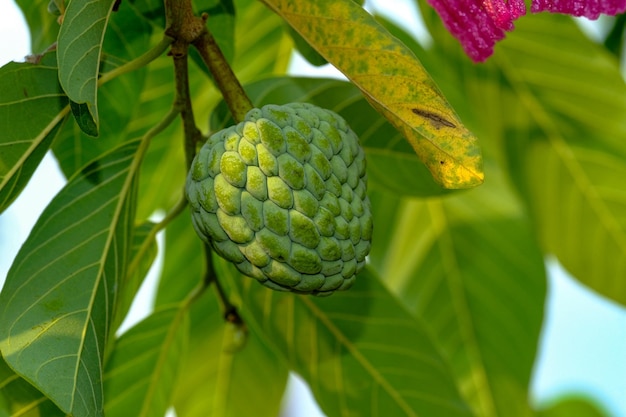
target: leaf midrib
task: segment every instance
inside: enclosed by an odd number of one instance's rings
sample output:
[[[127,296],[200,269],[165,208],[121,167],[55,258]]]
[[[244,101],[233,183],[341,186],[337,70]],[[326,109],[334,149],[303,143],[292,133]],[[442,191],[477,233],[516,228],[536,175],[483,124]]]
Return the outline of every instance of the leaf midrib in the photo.
[[[171,323],[169,324],[165,339],[160,348],[155,371],[150,375],[148,389],[144,398],[142,407],[139,416],[143,417],[150,416],[152,411],[150,407],[151,403],[156,391],[156,387],[159,381],[159,377],[163,369],[165,361],[165,357],[169,352],[170,348],[175,341],[177,332],[183,321],[188,310],[189,304],[188,302],[184,302],[179,307]]]
[[[431,200],[426,202],[430,213],[434,229],[438,231],[439,238],[437,244],[441,254],[443,265],[447,272],[444,277],[451,297],[451,304],[458,322],[460,333],[471,369],[475,371],[470,373],[481,406],[482,416],[497,416],[493,390],[488,379],[484,361],[477,342],[476,333],[461,277],[462,276],[450,233],[448,224],[441,200]]]
[[[118,195],[120,196],[111,223],[110,233],[107,238],[99,263],[100,265],[94,283],[94,287],[96,290],[92,292],[89,302],[87,305],[88,316],[90,319],[96,299],[97,290],[104,275],[104,267],[115,236],[117,227],[121,216],[124,211],[123,208],[132,189],[132,184],[140,167],[140,163],[147,148],[149,141],[144,138],[135,152],[131,164],[127,170],[128,174]],[[77,390],[78,375],[80,367],[80,359],[83,353],[86,337],[81,337],[77,353],[77,359],[74,375],[70,404],[70,410],[74,410],[75,397]],[[86,336],[90,320],[86,320],[84,325],[82,334]],[[98,366],[100,375],[104,375],[102,360],[98,360]],[[101,396],[103,398],[103,385],[100,386]],[[104,287],[103,291],[108,290]],[[98,355],[102,354],[98,351]]]
[[[70,106],[66,105],[35,138],[28,141],[32,143],[28,148],[16,162],[2,178],[0,182],[0,190],[4,189],[7,183],[14,177],[15,173],[21,169],[26,161],[46,138],[49,133],[53,130],[56,125],[62,121],[69,112]]]
[[[328,318],[312,301],[307,298],[302,298],[302,302],[311,312],[333,335],[353,356],[373,378],[402,409],[407,416],[418,417],[418,416],[400,394],[387,380],[367,359],[360,351]]]

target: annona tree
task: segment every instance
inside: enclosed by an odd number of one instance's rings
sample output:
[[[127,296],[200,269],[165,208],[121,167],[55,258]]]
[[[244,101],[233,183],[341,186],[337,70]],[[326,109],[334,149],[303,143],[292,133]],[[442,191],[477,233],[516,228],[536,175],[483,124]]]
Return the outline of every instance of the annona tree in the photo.
[[[432,41],[422,44],[396,24],[370,12],[353,0],[70,0],[17,0],[30,26],[33,53],[26,62],[6,64],[0,71],[0,209],[5,210],[21,192],[45,154],[51,150],[68,182],[45,209],[12,264],[0,296],[0,416],[162,416],[172,407],[178,416],[277,416],[289,372],[300,374],[327,416],[546,416],[575,406],[576,401],[541,411],[529,401],[529,383],[536,356],[546,294],[545,259],[553,257],[590,290],[624,306],[626,302],[626,86],[618,65],[623,56],[624,14],[607,21],[608,35],[600,40],[588,38],[569,16],[545,13],[522,17],[527,7],[519,0],[416,1]],[[159,249],[164,258],[153,313],[124,333],[118,330]],[[534,2],[531,9],[591,16],[624,12],[625,1]],[[348,80],[289,77],[286,67],[295,49],[314,65],[333,64]],[[157,249],[156,234],[164,230],[165,246]]]

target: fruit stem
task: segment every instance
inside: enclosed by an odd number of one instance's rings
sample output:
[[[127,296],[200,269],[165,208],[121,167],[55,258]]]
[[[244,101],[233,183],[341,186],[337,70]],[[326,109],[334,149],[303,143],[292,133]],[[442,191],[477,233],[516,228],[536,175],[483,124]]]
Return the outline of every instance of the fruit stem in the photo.
[[[229,108],[234,120],[238,123],[243,121],[247,112],[253,108],[253,105],[222,52],[210,31],[207,29],[201,36],[192,43],[199,53],[203,61],[213,76],[215,82]],[[206,18],[206,13],[202,18]]]
[[[216,273],[214,267],[212,255],[212,250],[209,245],[205,244],[204,246],[206,265],[206,272],[204,280],[207,286],[213,283],[221,305],[225,321],[231,323],[245,331],[246,326],[238,312],[237,307],[231,303],[219,281]]]

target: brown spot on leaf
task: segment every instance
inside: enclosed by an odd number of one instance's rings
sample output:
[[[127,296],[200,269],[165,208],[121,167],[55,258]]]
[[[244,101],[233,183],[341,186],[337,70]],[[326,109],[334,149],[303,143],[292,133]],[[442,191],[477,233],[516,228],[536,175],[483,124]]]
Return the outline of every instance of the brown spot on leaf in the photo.
[[[456,128],[456,125],[448,120],[442,116],[436,113],[426,110],[416,108],[412,108],[412,112],[420,116],[429,120],[437,130],[444,126],[452,128]]]

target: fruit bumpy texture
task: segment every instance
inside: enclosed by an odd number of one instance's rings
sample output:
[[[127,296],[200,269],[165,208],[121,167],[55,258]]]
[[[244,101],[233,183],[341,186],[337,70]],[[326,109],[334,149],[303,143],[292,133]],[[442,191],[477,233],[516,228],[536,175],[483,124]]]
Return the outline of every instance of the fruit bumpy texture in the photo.
[[[285,105],[270,105],[250,110],[242,122],[213,134],[203,146],[195,158],[187,178],[186,191],[191,207],[193,225],[199,236],[224,258],[234,263],[241,272],[276,290],[328,295],[335,291],[348,289],[353,283],[356,275],[364,266],[370,247],[372,220],[366,189],[365,155],[356,135],[342,118],[334,112],[304,103],[293,103]]]

